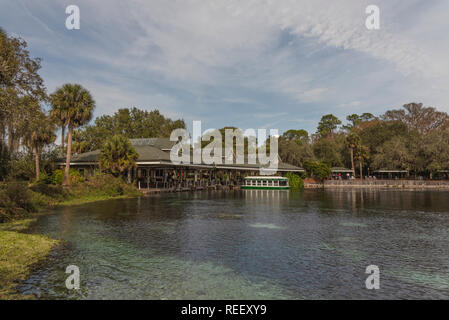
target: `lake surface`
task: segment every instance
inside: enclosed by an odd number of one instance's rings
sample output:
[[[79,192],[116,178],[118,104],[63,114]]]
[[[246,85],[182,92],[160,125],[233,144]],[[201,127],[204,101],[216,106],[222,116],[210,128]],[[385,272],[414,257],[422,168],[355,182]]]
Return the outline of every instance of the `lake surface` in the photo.
[[[302,192],[259,190],[163,194],[137,199],[115,200],[58,209],[48,215],[40,217],[30,231],[45,234],[65,241],[65,245],[58,249],[19,287],[21,293],[47,299],[336,299],[391,299],[395,298],[420,299],[449,299],[449,191],[358,190],[336,189],[332,190],[306,190]],[[65,281],[68,276],[65,272],[67,265],[78,265],[81,276],[81,290],[66,290]],[[368,290],[365,286],[367,265],[377,265],[380,270],[380,290]]]

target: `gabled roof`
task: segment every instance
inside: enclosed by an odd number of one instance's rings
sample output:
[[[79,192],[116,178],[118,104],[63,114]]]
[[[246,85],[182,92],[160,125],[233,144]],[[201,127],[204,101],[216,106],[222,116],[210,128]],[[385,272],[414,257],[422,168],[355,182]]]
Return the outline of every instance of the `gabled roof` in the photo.
[[[143,161],[156,161],[165,160],[170,161],[170,153],[162,150],[170,150],[176,142],[171,141],[167,138],[146,138],[144,139],[130,139],[131,144],[133,145],[136,151],[139,155],[138,162]],[[101,152],[100,150],[96,150],[92,151],[73,155],[71,161],[72,162],[78,163],[95,162],[99,161]],[[62,158],[61,161],[65,161]]]
[[[95,151],[85,152],[87,153],[76,154],[72,155],[71,160],[71,162],[81,162],[79,163],[88,162],[95,162],[99,160],[100,154],[101,153],[100,150],[93,150]],[[61,161],[65,162],[65,159],[61,159]]]
[[[131,144],[136,147],[137,146],[152,146],[157,148],[161,150],[169,150],[177,143],[176,141],[172,141],[171,142],[169,138],[141,138],[137,139],[130,139]]]
[[[162,161],[160,160],[170,161],[170,152],[166,151],[162,151],[162,150],[156,147],[149,145],[134,145],[134,147],[136,151],[139,156],[137,160],[137,162],[148,161]]]
[[[175,141],[171,141],[167,138],[146,138],[144,139],[130,139],[131,144],[133,145],[138,155],[137,163],[159,162],[169,164],[171,163],[170,154],[170,150],[176,143]],[[94,151],[73,155],[71,161],[74,164],[87,164],[92,165],[97,163],[100,158],[101,152],[99,149]],[[248,163],[248,155],[245,155],[244,160],[244,164],[239,164],[235,163],[229,164],[225,164],[225,158],[223,155],[223,164],[214,166],[218,168],[232,168],[239,169],[243,167],[250,169],[258,169],[265,166],[261,165],[257,159],[255,164]],[[278,170],[283,171],[295,171],[300,172],[305,170],[301,168],[279,161],[278,166]],[[64,161],[62,158],[61,163]]]

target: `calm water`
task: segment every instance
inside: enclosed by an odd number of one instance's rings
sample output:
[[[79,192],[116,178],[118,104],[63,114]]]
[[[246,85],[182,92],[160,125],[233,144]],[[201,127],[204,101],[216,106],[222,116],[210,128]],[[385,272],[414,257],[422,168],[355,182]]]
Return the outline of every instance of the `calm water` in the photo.
[[[322,191],[308,190],[301,192],[248,190],[229,193],[216,192],[167,194],[138,199],[101,202],[56,210],[50,215],[40,217],[30,232],[43,233],[65,241],[65,245],[53,252],[51,258],[40,266],[19,288],[22,293],[50,299],[240,299],[426,298],[449,298],[449,191],[335,190]],[[81,289],[77,292],[65,289],[65,268],[69,265],[79,266],[81,274]],[[379,266],[381,274],[380,290],[366,290],[365,285],[365,267],[372,264]]]

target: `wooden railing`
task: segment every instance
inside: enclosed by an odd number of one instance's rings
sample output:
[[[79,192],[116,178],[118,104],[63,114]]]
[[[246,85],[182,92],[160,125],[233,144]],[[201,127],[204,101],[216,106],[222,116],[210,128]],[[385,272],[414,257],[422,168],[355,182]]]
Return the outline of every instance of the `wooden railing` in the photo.
[[[368,179],[360,180],[356,179],[354,180],[325,180],[323,184],[325,188],[326,187],[346,187],[387,187],[410,188],[449,188],[449,180],[418,180],[384,179]]]

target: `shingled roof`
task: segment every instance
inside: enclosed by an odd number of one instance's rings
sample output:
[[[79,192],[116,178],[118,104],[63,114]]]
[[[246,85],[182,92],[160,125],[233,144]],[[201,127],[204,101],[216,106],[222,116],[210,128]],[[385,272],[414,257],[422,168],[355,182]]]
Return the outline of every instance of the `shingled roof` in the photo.
[[[171,163],[170,156],[170,149],[177,143],[166,138],[145,138],[143,139],[130,139],[131,144],[133,145],[138,155],[137,163],[154,162],[159,162],[169,164]],[[72,155],[71,163],[76,164],[95,164],[100,160],[101,150],[96,150],[94,151]],[[238,169],[243,167],[250,169],[258,169],[262,166],[258,162],[255,164],[249,164],[248,161],[247,156],[245,156],[245,164],[226,164],[223,157],[223,165],[216,165],[217,168],[234,168]],[[279,161],[278,166],[278,170],[289,171],[304,171],[304,169]],[[60,162],[64,162],[62,158]]]
[[[176,142],[171,141],[167,138],[147,138],[143,139],[130,139],[131,143],[134,147],[139,156],[137,160],[138,162],[153,161],[164,161],[162,160],[170,161],[170,156],[169,151]],[[76,154],[72,156],[71,162],[76,163],[96,162],[99,161],[101,152],[100,150],[94,150],[86,153]]]
[[[177,143],[174,141],[170,141],[170,139],[168,138],[141,138],[137,139],[130,139],[131,144],[136,147],[137,146],[150,146],[155,147],[161,150],[167,151],[171,150],[171,148]]]

